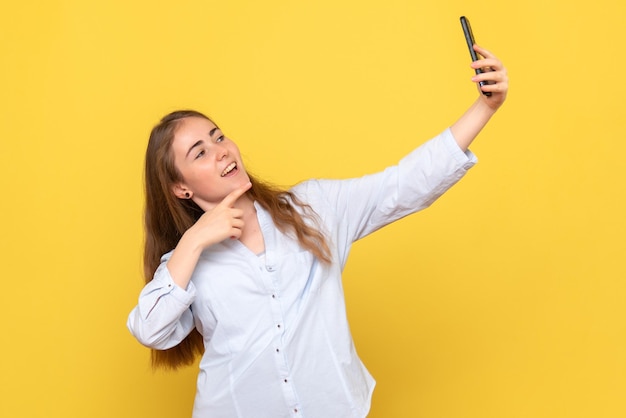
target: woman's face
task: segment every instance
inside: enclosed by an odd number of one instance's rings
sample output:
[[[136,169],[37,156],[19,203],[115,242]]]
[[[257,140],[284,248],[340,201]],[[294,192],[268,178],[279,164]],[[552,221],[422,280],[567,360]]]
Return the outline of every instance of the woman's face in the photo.
[[[174,186],[173,191],[178,198],[186,198],[185,194],[189,193],[194,202],[201,208],[206,211],[216,206],[230,193],[250,181],[243,165],[239,150],[235,143],[228,139],[214,123],[209,120],[199,117],[188,117],[180,121],[172,143],[172,148],[175,166],[182,175],[182,181]]]

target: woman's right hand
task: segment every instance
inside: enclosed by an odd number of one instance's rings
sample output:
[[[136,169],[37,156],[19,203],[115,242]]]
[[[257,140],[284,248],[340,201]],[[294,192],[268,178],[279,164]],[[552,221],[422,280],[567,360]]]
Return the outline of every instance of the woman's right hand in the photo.
[[[229,238],[236,239],[240,237],[244,227],[243,210],[234,207],[236,201],[251,187],[251,182],[229,193],[219,204],[204,213],[183,235],[167,263],[167,268],[173,280],[179,287],[186,289],[201,253],[207,247]]]
[[[220,203],[213,208],[205,212],[184,235],[191,235],[201,250],[209,246],[220,242],[228,238],[237,239],[241,236],[244,225],[243,216],[243,210],[234,207],[235,202],[251,187],[251,183],[247,183],[228,194]]]

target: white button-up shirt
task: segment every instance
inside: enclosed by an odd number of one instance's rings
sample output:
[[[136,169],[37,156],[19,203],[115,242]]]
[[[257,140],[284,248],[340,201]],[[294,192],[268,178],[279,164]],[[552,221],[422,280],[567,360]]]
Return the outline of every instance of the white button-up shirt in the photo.
[[[205,352],[200,362],[193,418],[279,418],[283,417],[334,418],[365,417],[368,413],[375,382],[357,355],[347,321],[341,275],[353,242],[394,221],[428,206],[464,175],[476,162],[474,155],[459,148],[450,131],[446,130],[402,159],[399,164],[376,174],[348,180],[310,180],[295,186],[292,191],[316,212],[332,252],[333,264],[324,265],[300,247],[296,239],[278,231],[267,211],[255,204],[265,244],[265,255],[260,257],[236,240],[226,240],[205,250],[199,260],[187,289],[182,289],[175,285],[166,267],[170,254],[166,254],[152,281],[141,292],[138,304],[129,315],[128,327],[139,341],[150,348],[164,349],[176,346],[195,326],[204,337]]]

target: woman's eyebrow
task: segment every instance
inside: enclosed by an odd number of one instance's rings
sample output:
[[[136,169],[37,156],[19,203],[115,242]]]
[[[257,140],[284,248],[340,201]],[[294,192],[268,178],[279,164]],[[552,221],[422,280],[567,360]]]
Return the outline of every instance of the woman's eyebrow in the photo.
[[[186,154],[185,158],[187,158],[194,148],[203,144],[204,142],[204,140],[199,140],[196,142],[191,146]],[[216,131],[220,131],[218,127],[214,127],[209,131],[209,135],[210,139],[214,135]]]
[[[186,154],[185,158],[187,158],[194,148],[195,148],[203,144],[204,142],[204,140],[199,140],[196,142],[191,146]]]

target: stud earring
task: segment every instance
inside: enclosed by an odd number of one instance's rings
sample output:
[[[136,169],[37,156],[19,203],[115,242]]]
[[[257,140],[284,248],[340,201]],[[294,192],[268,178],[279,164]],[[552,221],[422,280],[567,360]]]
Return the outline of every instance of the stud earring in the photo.
[[[185,192],[185,196],[188,200],[190,197],[191,196],[189,192]]]

